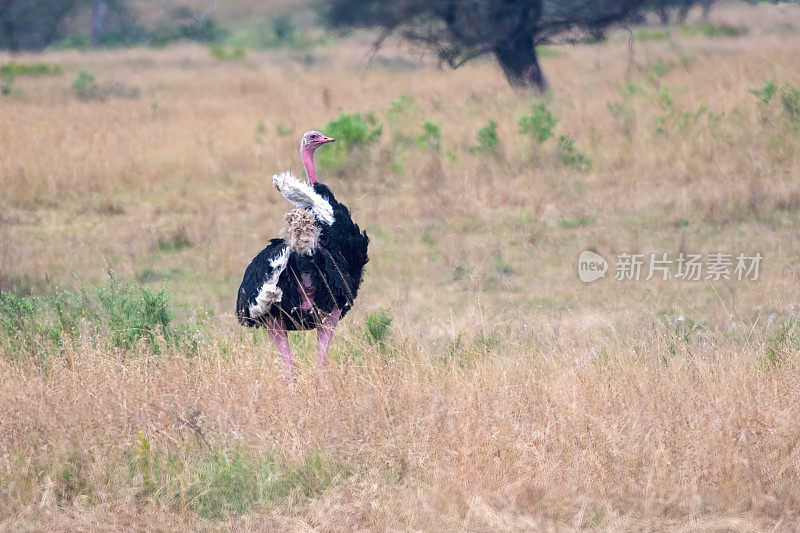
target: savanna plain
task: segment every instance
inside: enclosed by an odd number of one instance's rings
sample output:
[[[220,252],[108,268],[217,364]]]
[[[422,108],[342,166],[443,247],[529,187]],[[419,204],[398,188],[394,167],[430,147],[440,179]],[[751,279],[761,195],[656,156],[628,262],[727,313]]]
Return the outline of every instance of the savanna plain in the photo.
[[[551,92],[543,97],[510,88],[491,61],[440,71],[433,60],[394,44],[373,55],[370,35],[321,40],[308,48],[217,54],[196,43],[151,49],[0,54],[0,63],[45,64],[38,74],[18,72],[0,100],[0,530],[385,530],[553,530],[790,531],[800,529],[800,256],[800,6],[731,4],[712,12],[712,26],[614,32],[606,42],[547,47],[541,53]],[[271,341],[263,332],[239,327],[233,314],[236,291],[246,264],[276,233],[288,204],[271,185],[271,174],[291,168],[299,175],[298,137],[313,127],[341,139],[319,150],[321,176],[371,237],[370,260],[358,301],[335,335],[328,371],[316,370],[314,333],[292,334],[298,379],[288,388]],[[678,253],[763,255],[758,280],[662,280],[616,281],[614,259],[622,253]],[[591,249],[611,262],[604,279],[584,284],[577,275],[578,255]]]

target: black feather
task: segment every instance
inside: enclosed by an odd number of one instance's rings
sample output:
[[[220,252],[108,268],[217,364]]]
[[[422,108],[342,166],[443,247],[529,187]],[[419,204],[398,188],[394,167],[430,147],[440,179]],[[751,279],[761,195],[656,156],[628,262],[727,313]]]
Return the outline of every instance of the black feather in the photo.
[[[369,237],[352,220],[348,208],[337,201],[328,187],[316,182],[313,189],[330,203],[334,212],[334,221],[333,225],[320,224],[322,229],[317,249],[310,257],[291,252],[286,268],[279,278],[277,285],[283,293],[281,301],[270,308],[267,315],[280,319],[287,330],[312,329],[319,325],[321,313],[326,314],[338,307],[344,316],[352,306],[362,282],[364,265],[368,262],[368,252]],[[249,307],[254,303],[262,286],[272,273],[270,262],[284,250],[286,243],[281,239],[272,239],[270,244],[253,259],[246,269],[237,299],[237,315],[241,324],[250,327],[263,325],[264,317],[250,317]],[[313,297],[314,309],[307,311],[300,309],[304,296],[300,281],[303,272],[308,273],[315,289]]]

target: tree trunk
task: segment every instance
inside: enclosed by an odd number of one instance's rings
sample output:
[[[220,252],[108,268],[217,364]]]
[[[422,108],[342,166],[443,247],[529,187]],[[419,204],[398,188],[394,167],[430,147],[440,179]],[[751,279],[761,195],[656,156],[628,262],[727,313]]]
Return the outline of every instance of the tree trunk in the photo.
[[[704,0],[702,3],[702,20],[707,22],[712,8],[715,0]]]
[[[91,43],[93,48],[97,48],[101,44],[103,35],[105,32],[105,23],[108,12],[108,6],[105,0],[93,0],[91,11]]]
[[[495,48],[493,52],[508,81],[512,86],[521,87],[531,87],[543,93],[547,88],[547,84],[539,64],[532,36],[527,35],[499,48]]]

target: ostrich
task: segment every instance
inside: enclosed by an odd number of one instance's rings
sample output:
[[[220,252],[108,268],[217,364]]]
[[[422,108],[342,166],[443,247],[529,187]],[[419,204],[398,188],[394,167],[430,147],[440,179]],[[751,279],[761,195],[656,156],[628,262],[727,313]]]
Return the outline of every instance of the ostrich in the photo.
[[[337,201],[329,188],[318,182],[314,161],[314,153],[321,146],[335,140],[311,129],[302,136],[300,151],[309,183],[301,183],[288,172],[273,176],[273,183],[286,199],[298,207],[285,215],[279,238],[272,239],[269,245],[256,256],[246,268],[237,298],[237,316],[242,325],[250,327],[265,327],[276,345],[284,365],[284,377],[291,381],[294,372],[287,331],[317,329],[317,345],[318,366],[323,369],[327,364],[327,355],[333,333],[339,321],[351,308],[362,280],[363,269],[368,260],[367,251],[369,239],[352,220],[348,208]]]

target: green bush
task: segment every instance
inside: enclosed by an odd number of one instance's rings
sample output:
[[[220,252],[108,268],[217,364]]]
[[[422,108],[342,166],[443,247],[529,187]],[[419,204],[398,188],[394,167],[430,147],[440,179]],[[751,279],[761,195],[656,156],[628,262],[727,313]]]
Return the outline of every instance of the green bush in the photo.
[[[765,351],[763,357],[763,361],[771,365],[779,365],[794,355],[800,353],[800,326],[796,317],[781,317],[772,326],[772,331],[767,339]]]
[[[96,292],[99,299],[102,314],[105,318],[112,344],[118,348],[129,349],[139,340],[145,340],[157,353],[159,349],[156,339],[160,337],[169,340],[174,340],[174,332],[171,326],[172,316],[168,308],[168,297],[164,289],[155,294],[148,287],[125,285],[110,272],[108,285],[98,287]]]
[[[419,148],[422,151],[427,151],[438,152],[441,147],[441,129],[439,125],[431,121],[426,121],[423,125],[423,133],[419,135],[417,139]]]
[[[790,120],[794,122],[800,119],[800,90],[797,88],[786,84],[781,90],[781,101],[784,111]]]
[[[345,171],[353,168],[368,158],[366,148],[378,141],[382,132],[382,124],[378,123],[373,113],[355,113],[351,114],[341,113],[337,119],[326,124],[322,131],[327,135],[336,139],[335,143],[330,144],[316,153],[317,160],[320,168],[341,174]]]
[[[80,70],[75,80],[72,85],[72,88],[77,97],[85,100],[93,98],[97,90],[96,80],[94,75],[84,70]]]
[[[14,89],[13,84],[15,78],[13,74],[5,73],[0,73],[0,95],[9,96],[14,93]]]
[[[7,356],[11,356],[14,360],[34,359],[45,372],[50,366],[52,357],[60,355],[71,337],[78,334],[80,322],[84,319],[91,319],[95,315],[84,293],[79,294],[64,292],[49,296],[33,297],[21,297],[12,293],[0,292],[0,344]]]
[[[564,135],[559,135],[557,142],[559,156],[561,160],[565,165],[575,167],[579,169],[585,169],[591,167],[592,161],[590,157],[579,151],[575,147],[575,141],[571,137]]]
[[[402,92],[395,98],[390,101],[385,115],[387,121],[392,129],[393,138],[397,140],[404,135],[401,129],[414,127],[422,116],[422,111],[415,99],[411,96]]]
[[[778,92],[778,86],[774,84],[771,80],[768,80],[762,88],[754,89],[750,89],[750,92],[756,96],[762,104],[767,104],[775,97]]]
[[[377,345],[382,353],[386,351],[386,342],[391,332],[391,326],[393,319],[391,313],[388,309],[381,309],[375,313],[368,314],[365,320],[365,328],[367,340],[372,344]]]
[[[102,101],[111,96],[120,98],[135,99],[139,97],[140,93],[140,89],[120,82],[115,82],[100,84],[97,83],[94,75],[84,70],[80,70],[77,77],[72,85],[72,89],[75,95],[81,100],[87,101],[92,100],[98,100]]]
[[[796,128],[800,125],[800,89],[786,83],[780,87],[768,80],[762,88],[750,89],[750,92],[755,95],[758,99],[759,108],[762,114],[762,119],[771,123],[776,116],[775,111],[770,105],[778,94],[780,95],[780,103],[783,114],[789,124]]]
[[[271,26],[274,36],[276,45],[290,45],[296,42],[296,34],[295,36],[296,27],[291,16],[287,15],[283,15],[272,18],[271,22]]]
[[[226,47],[220,44],[210,44],[209,50],[212,56],[218,60],[227,61],[231,61],[243,59],[246,57],[246,52],[243,47],[239,46]]]
[[[531,114],[521,117],[518,122],[520,129],[520,133],[532,135],[536,142],[542,143],[553,136],[553,132],[558,120],[546,107],[543,102],[538,102],[532,106]]]
[[[498,152],[500,145],[499,137],[497,133],[497,128],[498,124],[493,120],[490,119],[485,126],[478,130],[476,134],[476,140],[478,141],[478,145],[471,146],[469,150],[473,153],[481,153],[479,152],[494,154]]]

